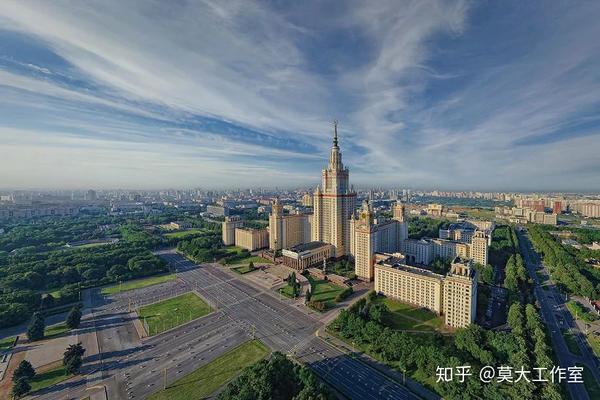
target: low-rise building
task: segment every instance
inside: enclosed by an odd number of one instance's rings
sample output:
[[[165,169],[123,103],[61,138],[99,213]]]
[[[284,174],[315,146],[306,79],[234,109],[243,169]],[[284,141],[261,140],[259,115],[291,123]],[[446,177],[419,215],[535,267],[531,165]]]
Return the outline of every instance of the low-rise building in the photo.
[[[192,227],[192,226],[190,223],[181,221],[174,221],[169,224],[169,227],[172,229],[180,230],[181,229],[188,229]]]
[[[298,245],[291,248],[282,250],[283,264],[291,268],[298,270],[302,270],[323,264],[323,261],[334,257],[334,249],[332,245],[328,243],[317,241],[310,242]]]
[[[230,214],[230,209],[226,207],[217,205],[208,205],[206,211],[208,213],[214,216],[229,216]]]
[[[436,258],[445,259],[453,259],[456,257],[468,258],[480,264],[485,265],[488,263],[488,257],[489,239],[482,231],[475,231],[469,243],[454,240],[435,238],[409,239],[402,242],[400,251],[405,254],[409,263],[413,264],[430,265]]]

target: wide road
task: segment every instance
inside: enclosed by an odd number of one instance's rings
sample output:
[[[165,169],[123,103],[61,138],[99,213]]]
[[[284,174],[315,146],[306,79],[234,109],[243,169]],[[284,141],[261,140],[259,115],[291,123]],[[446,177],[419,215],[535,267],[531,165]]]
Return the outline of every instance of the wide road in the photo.
[[[109,399],[142,399],[198,368],[252,337],[259,339],[273,351],[283,352],[306,364],[319,376],[346,397],[352,399],[419,399],[406,388],[361,362],[354,359],[314,335],[323,324],[303,307],[284,299],[280,299],[268,290],[257,287],[215,264],[196,265],[177,254],[160,254],[177,272],[177,280],[104,298],[97,289],[92,292],[93,313],[86,323],[94,327],[101,355],[90,362],[93,366],[86,370],[92,378],[87,383],[87,388],[105,387]],[[130,309],[174,296],[192,290],[196,292],[214,308],[213,313],[158,335],[140,340],[133,325]],[[84,398],[90,393],[79,378],[61,384],[39,397],[51,399]]]
[[[182,279],[186,280],[193,276],[191,283],[197,281],[195,288],[202,296],[225,309],[228,316],[253,330],[258,338],[271,348],[291,355],[311,368],[319,376],[348,398],[355,399],[416,399],[420,398],[403,386],[387,378],[382,374],[361,362],[354,359],[314,335],[321,325],[319,321],[312,318],[292,305],[280,300],[267,292],[261,292],[238,278],[229,274],[216,265],[208,264],[198,268],[191,262],[178,255],[169,255],[165,258],[182,272]],[[215,283],[214,277],[221,278],[221,283]]]
[[[537,253],[536,253],[526,232],[518,232],[520,248],[530,276],[535,283],[534,292],[536,298],[540,304],[543,320],[549,329],[553,348],[558,358],[561,367],[586,365],[593,375],[598,376],[599,367],[593,353],[584,351],[582,356],[578,356],[571,353],[562,334],[561,329],[572,328],[575,335],[581,335],[568,312],[564,310],[563,299],[555,285],[548,285],[543,289],[536,271],[540,271],[543,276],[548,276],[548,272]],[[567,388],[572,399],[583,400],[590,399],[583,384],[566,384]],[[600,379],[596,378],[599,383]]]

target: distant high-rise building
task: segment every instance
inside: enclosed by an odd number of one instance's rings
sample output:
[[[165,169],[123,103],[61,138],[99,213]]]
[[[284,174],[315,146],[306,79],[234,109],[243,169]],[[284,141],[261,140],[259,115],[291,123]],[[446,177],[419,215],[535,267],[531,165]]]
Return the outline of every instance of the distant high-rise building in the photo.
[[[556,214],[561,214],[562,212],[562,205],[561,201],[554,201],[553,206],[553,213]]]
[[[302,199],[302,205],[305,207],[313,207],[313,196],[307,193],[307,194],[304,195]]]
[[[349,170],[343,166],[341,153],[338,145],[337,126],[337,121],[334,125],[334,137],[327,168],[322,170],[322,185],[315,190],[313,198],[314,215],[312,240],[328,243],[334,245],[334,257],[338,258],[347,255],[349,251],[350,233],[349,220],[355,209],[356,193],[349,187]]]
[[[91,189],[87,191],[84,197],[86,201],[96,201],[97,199],[97,192]]]

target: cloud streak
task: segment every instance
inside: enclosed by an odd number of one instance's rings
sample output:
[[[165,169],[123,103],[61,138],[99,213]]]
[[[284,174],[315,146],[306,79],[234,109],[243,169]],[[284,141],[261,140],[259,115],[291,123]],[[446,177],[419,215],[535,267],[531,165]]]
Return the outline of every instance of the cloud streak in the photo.
[[[453,2],[429,1],[393,2],[350,2],[334,7],[322,2],[284,5],[250,1],[165,3],[160,1],[83,3],[7,1],[0,3],[0,19],[5,30],[0,32],[0,126],[2,167],[13,174],[0,180],[0,186],[38,186],[53,175],[55,186],[138,186],[150,178],[159,186],[275,185],[280,186],[314,185],[329,148],[330,119],[340,118],[344,157],[355,183],[465,189],[600,189],[600,177],[586,172],[600,167],[600,122],[596,116],[600,101],[598,28],[599,6],[595,4],[520,6],[517,2],[500,7],[457,0]],[[38,164],[26,155],[44,153]],[[91,176],[80,164],[99,169]],[[258,170],[270,179],[253,179]],[[528,20],[527,30],[519,21]]]

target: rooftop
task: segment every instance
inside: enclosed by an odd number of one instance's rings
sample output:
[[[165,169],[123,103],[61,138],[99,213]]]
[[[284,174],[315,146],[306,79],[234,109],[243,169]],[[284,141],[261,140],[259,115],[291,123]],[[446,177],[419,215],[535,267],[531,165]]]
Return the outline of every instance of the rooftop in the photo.
[[[329,244],[324,242],[318,241],[313,241],[311,242],[305,243],[297,245],[289,249],[290,251],[299,252],[307,251],[317,249],[321,247],[329,245]]]
[[[426,269],[410,266],[403,263],[404,259],[397,258],[392,256],[386,259],[380,261],[376,264],[379,265],[384,266],[411,273],[417,274],[423,276],[429,277],[442,280],[445,276],[438,274]]]

